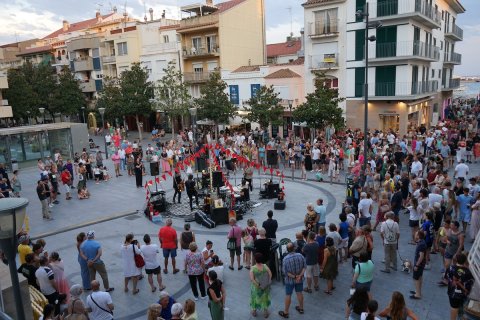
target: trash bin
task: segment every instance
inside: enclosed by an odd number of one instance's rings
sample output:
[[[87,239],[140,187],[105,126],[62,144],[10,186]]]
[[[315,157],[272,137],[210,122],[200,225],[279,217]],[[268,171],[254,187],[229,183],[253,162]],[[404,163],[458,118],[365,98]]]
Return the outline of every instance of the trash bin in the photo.
[[[11,164],[11,168],[12,172],[16,170],[18,170],[18,163],[17,159],[13,158],[12,157]]]

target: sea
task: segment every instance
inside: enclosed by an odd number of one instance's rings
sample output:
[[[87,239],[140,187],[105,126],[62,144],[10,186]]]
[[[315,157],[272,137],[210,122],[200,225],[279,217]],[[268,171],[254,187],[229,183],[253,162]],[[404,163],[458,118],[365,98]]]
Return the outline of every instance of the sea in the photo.
[[[462,82],[464,81],[460,82],[460,88],[462,88],[465,90],[454,90],[453,95],[455,96],[453,97],[465,98],[469,98],[478,97],[476,96],[480,94],[480,82]]]

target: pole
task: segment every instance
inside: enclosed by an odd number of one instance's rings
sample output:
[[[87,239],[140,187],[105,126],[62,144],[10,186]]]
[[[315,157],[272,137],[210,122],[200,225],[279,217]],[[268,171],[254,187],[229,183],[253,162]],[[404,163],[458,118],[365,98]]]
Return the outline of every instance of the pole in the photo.
[[[104,117],[103,113],[101,114],[102,118],[102,129],[104,141],[105,152],[105,156],[107,160],[108,158],[108,152],[106,140],[106,135],[104,131],[105,128],[104,123]]]
[[[365,16],[366,20],[365,29],[365,72],[364,95],[364,126],[364,161],[362,167],[365,173],[366,168],[368,152],[368,137],[367,133],[368,127],[368,100],[369,102],[368,93],[368,70],[369,66],[368,49],[368,41],[369,8],[369,4],[370,3],[366,2]]]
[[[21,320],[26,320],[25,315],[19,283],[18,275],[17,271],[15,258],[16,252],[15,248],[16,248],[14,239],[10,238],[11,239],[4,239],[0,240],[1,248],[3,249],[8,261],[10,276],[11,276],[12,286],[14,296],[16,311],[16,319]]]

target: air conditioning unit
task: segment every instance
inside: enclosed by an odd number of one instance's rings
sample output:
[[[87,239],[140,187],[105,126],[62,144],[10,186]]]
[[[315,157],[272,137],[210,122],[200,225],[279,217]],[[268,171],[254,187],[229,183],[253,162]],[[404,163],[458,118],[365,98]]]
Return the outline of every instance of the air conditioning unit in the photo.
[[[98,79],[103,79],[104,75],[102,74],[97,74],[96,77]]]

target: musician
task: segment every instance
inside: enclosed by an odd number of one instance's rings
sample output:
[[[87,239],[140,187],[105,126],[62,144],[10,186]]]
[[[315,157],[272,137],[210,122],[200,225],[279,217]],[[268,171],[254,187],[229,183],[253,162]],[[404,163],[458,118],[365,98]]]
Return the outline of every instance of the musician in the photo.
[[[175,203],[175,199],[178,193],[178,203],[181,203],[181,194],[185,186],[180,174],[181,173],[175,173],[173,180],[173,188],[175,192],[174,193],[173,199],[173,203]]]
[[[252,191],[253,191],[253,187],[252,180],[254,171],[252,167],[248,166],[250,167],[245,168],[244,173],[244,179],[248,182],[249,190]]]
[[[195,196],[196,203],[197,207],[199,206],[198,193],[196,189],[196,184],[193,178],[193,175],[191,174],[188,175],[188,179],[185,183],[185,187],[187,194],[187,195],[189,198],[190,209],[193,210],[192,201],[193,203],[193,197]]]
[[[242,182],[240,196],[240,201],[248,201],[250,200],[249,191],[249,183],[246,179],[242,179]]]
[[[203,211],[207,214],[210,214],[211,210],[211,196],[208,192],[204,199]]]

